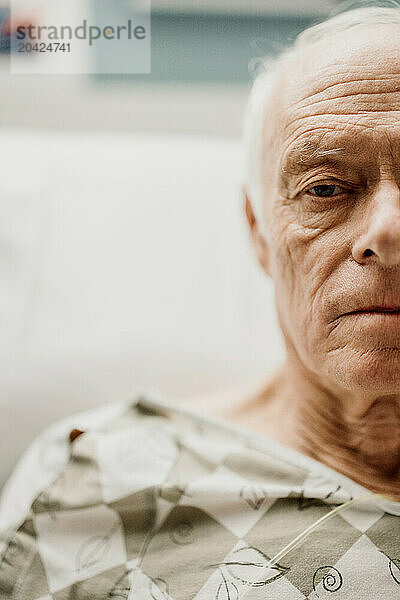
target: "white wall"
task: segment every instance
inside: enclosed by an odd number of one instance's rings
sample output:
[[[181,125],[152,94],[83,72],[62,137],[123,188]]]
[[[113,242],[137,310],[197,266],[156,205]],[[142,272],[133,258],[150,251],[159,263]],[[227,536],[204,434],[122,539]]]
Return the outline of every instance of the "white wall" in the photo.
[[[0,61],[0,126],[31,127],[54,129],[137,131],[198,133],[234,137],[240,137],[242,116],[247,94],[245,85],[186,84],[103,82],[90,79],[84,76],[26,75],[10,75],[8,60],[3,56]]]
[[[238,141],[201,136],[167,135],[17,131],[0,131],[0,200],[2,212],[0,223],[0,279],[3,285],[0,301],[0,437],[7,450],[0,459],[0,482],[28,442],[46,425],[64,415],[107,402],[129,398],[138,386],[157,390],[173,398],[193,399],[204,407],[206,400],[222,394],[230,400],[243,389],[263,382],[281,362],[284,353],[273,302],[273,286],[257,263],[248,235],[241,195],[241,149]]]

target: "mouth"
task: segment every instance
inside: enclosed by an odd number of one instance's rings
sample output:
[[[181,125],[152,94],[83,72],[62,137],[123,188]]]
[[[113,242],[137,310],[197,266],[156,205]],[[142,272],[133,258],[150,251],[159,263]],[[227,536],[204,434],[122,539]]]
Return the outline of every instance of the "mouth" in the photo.
[[[394,314],[392,315],[400,314],[400,306],[371,306],[367,307],[358,309],[343,314],[343,316],[347,315],[358,314]]]
[[[387,306],[377,305],[372,305],[370,306],[362,307],[341,314],[334,318],[330,323],[337,323],[345,317],[354,317],[366,322],[367,319],[378,323],[385,324],[383,322],[392,323],[399,321],[400,324],[400,306],[396,305]]]

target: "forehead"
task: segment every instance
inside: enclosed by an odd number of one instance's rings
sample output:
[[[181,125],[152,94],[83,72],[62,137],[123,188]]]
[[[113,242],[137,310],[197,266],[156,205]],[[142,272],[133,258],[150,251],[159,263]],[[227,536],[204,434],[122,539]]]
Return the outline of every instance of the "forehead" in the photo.
[[[365,146],[396,143],[400,138],[400,25],[381,25],[362,27],[342,33],[293,55],[284,67],[277,90],[280,107],[276,116],[276,131],[281,165],[297,152],[302,154],[304,160],[315,158],[327,151],[331,157],[339,156],[345,152],[356,154],[361,144]]]

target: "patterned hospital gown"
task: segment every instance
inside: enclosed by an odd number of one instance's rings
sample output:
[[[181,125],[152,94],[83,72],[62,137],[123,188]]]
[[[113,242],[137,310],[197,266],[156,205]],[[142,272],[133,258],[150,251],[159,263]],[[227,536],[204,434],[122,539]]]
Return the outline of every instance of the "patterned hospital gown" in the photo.
[[[132,401],[108,405],[58,422],[37,438],[20,462],[3,493],[0,515],[0,599],[15,600],[250,600],[347,600],[400,598],[400,503],[372,499],[352,505],[323,522],[305,539],[276,562],[269,561],[306,528],[354,496],[369,492],[362,486],[313,459],[219,417],[214,417],[150,393],[139,393]]]

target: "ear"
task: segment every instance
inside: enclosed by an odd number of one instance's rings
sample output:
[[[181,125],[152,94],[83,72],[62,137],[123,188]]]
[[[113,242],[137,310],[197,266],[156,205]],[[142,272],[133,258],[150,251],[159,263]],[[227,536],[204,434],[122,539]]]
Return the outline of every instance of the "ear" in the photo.
[[[267,241],[262,233],[258,222],[255,216],[251,202],[247,192],[246,188],[243,188],[244,209],[247,221],[249,226],[251,238],[258,260],[262,268],[267,275],[271,277],[270,264],[270,250]]]

